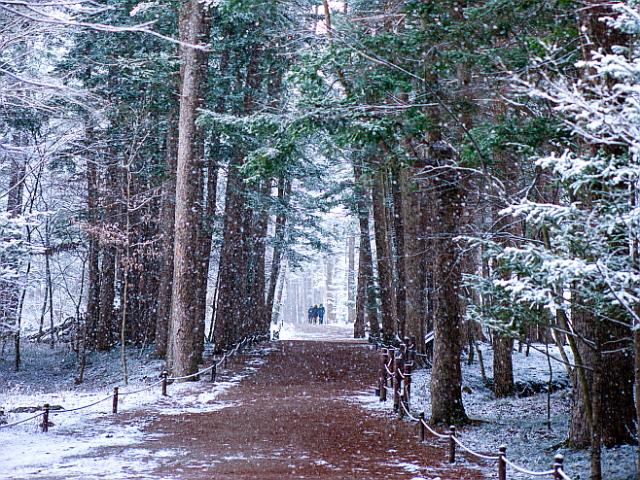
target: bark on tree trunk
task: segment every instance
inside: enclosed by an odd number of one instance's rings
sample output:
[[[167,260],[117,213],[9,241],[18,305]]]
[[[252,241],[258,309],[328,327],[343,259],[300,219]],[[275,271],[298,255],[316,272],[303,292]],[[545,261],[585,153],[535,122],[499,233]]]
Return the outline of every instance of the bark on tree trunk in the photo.
[[[199,206],[201,190],[198,177],[200,166],[196,148],[197,134],[196,124],[197,110],[202,102],[202,90],[204,82],[202,67],[204,52],[182,45],[180,52],[182,65],[176,185],[175,233],[174,256],[174,274],[172,290],[171,329],[168,365],[173,375],[187,375],[197,371],[200,346],[203,339],[198,333],[200,319],[197,318],[197,298],[199,294],[194,287],[193,274],[198,268],[198,253],[199,227],[201,211]],[[208,37],[205,7],[199,0],[182,1],[180,24],[180,37],[182,41],[191,44],[200,44]]]
[[[422,186],[414,181],[403,178],[403,195],[404,217],[405,254],[403,259],[406,272],[406,331],[409,336],[416,337],[416,347],[419,353],[424,353],[425,349],[424,340],[425,335],[424,326],[424,320],[426,313],[425,282],[426,282],[425,269],[426,265],[425,256],[426,247],[423,235],[422,203],[421,198],[423,194],[421,190]],[[405,171],[404,175],[408,175],[414,171]]]
[[[207,179],[206,186],[206,200],[204,208],[203,216],[200,223],[199,236],[199,253],[198,268],[195,281],[198,283],[196,290],[198,294],[196,301],[196,316],[198,328],[197,336],[203,340],[200,344],[200,348],[198,354],[198,362],[201,363],[204,350],[205,324],[207,292],[209,273],[209,267],[211,252],[213,231],[217,201],[216,196],[218,176],[218,166],[214,159],[209,159],[206,172]],[[204,145],[202,145],[202,154],[204,158]]]
[[[245,193],[243,180],[239,171],[244,158],[237,152],[229,165],[228,171],[225,206],[223,243],[220,255],[219,273],[220,277],[219,291],[216,308],[216,321],[214,331],[215,344],[217,349],[225,349],[233,344],[239,336],[239,324],[245,311],[245,301],[242,296],[246,290],[245,284],[247,263],[244,244],[247,240],[243,236],[242,231],[244,223],[244,216],[247,215],[244,198]]]
[[[624,351],[631,346],[627,343],[628,330],[609,321],[597,318],[582,307],[576,307],[572,316],[575,332],[579,335],[578,346],[582,361],[586,368],[584,372],[590,389],[592,417],[606,419],[602,425],[595,425],[601,433],[602,444],[608,447],[632,442],[634,427],[633,370],[633,358]],[[569,439],[572,446],[580,448],[589,446],[592,441],[590,425],[591,421],[587,417],[587,410],[584,403],[589,401],[576,383],[574,390],[572,413],[569,432]],[[601,344],[606,344],[606,352],[598,353],[591,344],[581,340],[583,338],[596,343],[600,334],[602,338]],[[601,387],[597,397],[594,385],[596,383]],[[599,412],[595,411],[595,404],[600,404]],[[599,379],[595,379],[595,371],[599,371]],[[574,298],[579,301],[579,295],[575,294]]]
[[[18,315],[20,300],[20,290],[14,281],[8,280],[2,280],[0,283],[0,326],[12,329],[16,348],[16,365],[19,360],[19,341],[20,332]],[[11,169],[7,199],[6,211],[10,217],[16,217],[23,213],[23,205],[24,179],[26,172],[26,168],[27,162],[23,155],[17,154],[11,161]],[[8,267],[13,270],[17,270],[19,265],[19,259],[8,256],[0,258],[0,263]],[[28,144],[27,134],[19,134],[18,143],[25,148]],[[17,237],[23,236],[18,233]]]
[[[635,415],[636,429],[640,428],[640,329],[640,325],[636,325],[636,329],[633,334],[634,342],[634,374],[635,382],[634,380],[635,396]],[[636,449],[637,450],[636,479],[640,480],[640,442],[638,442]],[[635,312],[639,312],[637,308]]]
[[[513,395],[514,391],[514,384],[512,360],[513,338],[495,332],[493,342],[493,387],[494,395],[499,398],[507,397]]]
[[[278,192],[277,192],[279,207],[282,211],[277,214],[276,218],[274,236],[274,245],[266,304],[266,311],[270,318],[273,314],[274,304],[274,298],[285,248],[285,240],[286,218],[284,211],[287,207],[289,197],[291,193],[291,182],[282,175],[278,181]]]
[[[458,248],[453,238],[459,233],[459,221],[462,211],[462,203],[459,174],[450,163],[454,155],[450,147],[440,140],[431,145],[431,155],[436,162],[443,165],[443,171],[433,180],[437,194],[435,225],[434,231],[438,234],[435,242],[437,255],[435,265],[436,308],[434,322],[434,348],[431,387],[432,411],[431,422],[449,425],[464,423],[467,419],[462,400],[462,380],[460,360],[461,350],[461,321],[459,296],[461,280],[460,266],[458,260]]]
[[[98,240],[95,233],[90,230],[96,228],[98,215],[98,174],[95,159],[89,156],[86,163],[87,189],[87,220],[89,227],[89,241],[87,261],[87,280],[88,280],[86,309],[85,318],[85,343],[92,347],[95,343],[95,333],[99,318],[100,286],[99,258],[100,248]],[[86,136],[89,140],[93,138],[93,130],[88,115],[85,119]]]
[[[379,338],[380,328],[377,315],[372,254],[371,246],[369,220],[370,212],[368,187],[364,185],[361,162],[354,159],[354,190],[356,197],[356,204],[359,226],[359,253],[357,287],[355,313],[355,325],[361,325],[356,333],[365,336],[365,322],[369,322],[370,335],[374,338]]]
[[[395,259],[396,283],[395,287],[396,301],[397,332],[399,337],[404,339],[406,335],[406,315],[407,311],[406,298],[406,290],[407,276],[405,270],[405,233],[404,231],[405,211],[403,199],[403,191],[406,187],[406,168],[402,166],[396,165],[392,168],[391,175],[391,188],[393,204],[393,224],[395,243]]]
[[[165,150],[165,177],[161,190],[160,231],[162,241],[157,302],[156,334],[155,355],[160,358],[165,358],[167,351],[168,332],[171,315],[171,298],[173,279],[174,242],[175,216],[175,203],[177,148],[177,123],[173,120],[174,115],[170,115]]]
[[[334,261],[333,257],[330,253],[326,259],[325,265],[326,269],[325,281],[326,299],[326,313],[324,321],[327,324],[333,323],[335,320],[334,308],[335,300],[333,288],[333,279]]]
[[[387,343],[392,342],[395,338],[396,333],[395,328],[394,309],[393,278],[391,256],[388,241],[387,226],[384,203],[384,180],[382,171],[378,170],[375,175],[372,192],[374,223],[375,227],[376,257],[378,270],[378,279],[380,294],[382,325],[382,338]]]

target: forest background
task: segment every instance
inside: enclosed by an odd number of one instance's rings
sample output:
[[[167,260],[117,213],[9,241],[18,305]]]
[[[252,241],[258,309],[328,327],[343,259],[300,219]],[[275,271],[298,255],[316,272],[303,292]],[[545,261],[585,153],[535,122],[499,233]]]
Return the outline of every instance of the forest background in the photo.
[[[20,340],[26,335],[53,343],[67,331],[78,356],[80,383],[87,352],[151,344],[176,376],[196,371],[206,340],[223,350],[247,335],[267,332],[273,319],[303,320],[308,305],[326,300],[328,321],[352,321],[355,335],[392,343],[408,337],[433,361],[431,422],[449,424],[467,421],[461,394],[460,354],[489,338],[494,350],[493,392],[498,398],[515,393],[511,356],[514,341],[553,343],[572,352],[562,358],[575,384],[568,444],[592,449],[592,478],[600,478],[600,446],[634,442],[639,414],[640,349],[638,285],[638,158],[640,143],[639,9],[636,2],[496,0],[482,1],[381,0],[340,2],[316,1],[0,1],[0,160],[3,208],[0,218],[0,337],[13,351],[16,370],[20,368]],[[433,331],[433,344],[423,341]]]

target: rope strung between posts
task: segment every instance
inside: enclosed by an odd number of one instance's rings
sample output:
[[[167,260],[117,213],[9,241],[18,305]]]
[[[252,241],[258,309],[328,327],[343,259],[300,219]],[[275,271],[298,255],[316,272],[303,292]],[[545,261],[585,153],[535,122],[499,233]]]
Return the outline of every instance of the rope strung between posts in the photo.
[[[498,456],[493,456],[481,454],[477,452],[474,451],[465,445],[455,436],[451,436],[456,443],[464,450],[468,453],[474,456],[485,460],[496,461],[501,457]],[[444,435],[443,437],[449,437],[448,435]]]
[[[563,455],[555,455],[553,469],[544,471],[533,471],[520,466],[507,459],[505,446],[500,446],[500,455],[487,455],[476,451],[462,442],[456,435],[455,427],[453,426],[448,434],[442,434],[433,429],[424,419],[424,412],[417,417],[411,413],[409,404],[410,400],[411,367],[413,362],[406,362],[406,354],[415,355],[416,352],[405,345],[399,357],[394,354],[399,351],[392,347],[383,350],[382,357],[379,389],[380,393],[380,401],[386,401],[386,391],[392,392],[394,396],[394,407],[401,417],[405,417],[412,422],[418,422],[421,428],[420,438],[424,441],[424,432],[427,431],[439,439],[449,439],[450,462],[455,463],[455,445],[459,446],[465,452],[479,459],[498,463],[499,480],[506,480],[506,465],[519,472],[530,476],[541,477],[553,476],[555,480],[573,480],[563,471]],[[387,386],[388,377],[393,380],[391,388]],[[403,368],[399,368],[399,364],[409,368],[403,373]],[[393,364],[393,371],[389,368]],[[385,361],[388,355],[389,361]]]
[[[89,404],[69,409],[51,410],[48,405],[44,405],[46,410],[28,418],[4,425],[0,425],[0,429],[5,429],[19,425],[43,416],[47,419],[49,415],[69,413],[78,411],[89,408],[109,400],[114,400],[114,413],[116,412],[117,404],[117,397],[128,396],[143,392],[151,389],[163,383],[163,393],[166,386],[166,382],[192,378],[196,377],[213,369],[219,367],[229,358],[237,354],[241,347],[248,342],[256,342],[270,337],[266,333],[264,335],[246,337],[232,349],[226,352],[218,362],[193,374],[179,377],[170,377],[166,376],[154,383],[134,391],[130,391],[118,392],[100,399]]]
[[[119,391],[119,396],[127,396],[137,394],[146,391],[163,383],[164,380],[160,380],[156,382],[147,386],[141,388],[137,390],[126,392],[128,391],[120,392]]]
[[[16,426],[22,424],[40,417],[44,415],[44,411],[35,415],[25,419],[11,423],[2,425],[0,425],[0,429],[4,429]]]
[[[85,409],[99,404],[105,401],[113,399],[112,398],[112,394],[108,396],[103,398],[99,400],[89,404],[82,406],[70,409],[66,409],[56,410],[51,411],[52,414],[56,414],[67,413],[73,412]]]
[[[504,457],[505,463],[510,466],[514,469],[522,473],[533,476],[548,476],[554,473],[553,469],[546,471],[539,472],[535,471],[531,471],[515,464],[508,459],[509,458]]]

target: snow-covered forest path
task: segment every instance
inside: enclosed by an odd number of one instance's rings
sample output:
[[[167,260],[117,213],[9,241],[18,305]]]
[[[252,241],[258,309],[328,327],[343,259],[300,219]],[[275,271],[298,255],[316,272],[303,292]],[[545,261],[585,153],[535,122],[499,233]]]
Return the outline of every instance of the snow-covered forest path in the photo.
[[[215,400],[226,406],[218,411],[163,414],[163,409],[119,414],[113,421],[125,427],[133,420],[143,425],[143,433],[134,448],[148,453],[148,469],[133,468],[127,479],[240,479],[244,480],[319,479],[459,479],[483,478],[478,471],[443,464],[447,454],[440,448],[429,443],[422,445],[417,444],[415,425],[400,421],[387,414],[364,409],[355,398],[365,393],[371,395],[376,378],[375,367],[378,357],[369,344],[338,338],[330,327],[325,327],[328,339],[304,340],[284,340],[272,343],[270,351],[256,371],[244,377],[238,385],[227,390]],[[102,457],[127,457],[127,447],[108,447],[94,450],[87,457],[76,460],[90,463]],[[307,337],[304,331],[297,338],[314,337],[323,327],[311,327]],[[238,374],[244,367],[241,360],[229,368]]]

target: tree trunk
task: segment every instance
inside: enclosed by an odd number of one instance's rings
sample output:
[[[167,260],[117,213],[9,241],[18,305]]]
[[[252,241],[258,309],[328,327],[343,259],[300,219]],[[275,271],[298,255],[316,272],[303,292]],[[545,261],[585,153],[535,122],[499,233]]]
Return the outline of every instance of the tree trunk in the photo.
[[[406,168],[399,165],[394,165],[391,172],[391,188],[393,203],[393,226],[395,242],[395,259],[396,283],[395,287],[396,301],[397,332],[399,337],[404,339],[406,335],[406,318],[407,312],[406,287],[407,281],[405,269],[405,234],[404,229],[405,215],[405,211],[403,199],[403,191],[406,187]]]
[[[633,368],[633,357],[625,352],[629,345],[627,339],[628,329],[605,320],[596,318],[583,307],[576,307],[572,315],[575,332],[579,335],[578,347],[582,361],[586,368],[585,373],[590,390],[592,416],[607,420],[596,428],[601,432],[602,442],[607,447],[630,443],[634,429]],[[577,383],[575,383],[569,437],[571,445],[578,448],[590,446],[592,440],[592,434],[585,404],[589,400]],[[606,351],[600,353],[581,338],[597,343],[600,335],[602,336],[601,344],[606,345]],[[596,386],[600,386],[599,395],[595,395]],[[599,372],[599,378],[595,379],[595,371]],[[599,411],[596,411],[596,403],[600,405]],[[575,293],[574,298],[579,301],[579,296]]]
[[[514,384],[512,358],[513,340],[511,337],[494,332],[493,345],[493,387],[494,395],[499,398],[507,397],[513,395],[514,391]]]
[[[437,237],[435,241],[437,254],[435,263],[436,307],[434,322],[434,347],[431,386],[432,412],[431,422],[449,425],[464,423],[467,419],[463,404],[461,391],[462,381],[460,360],[461,350],[461,320],[459,296],[461,281],[461,274],[458,256],[458,248],[454,239],[459,233],[459,220],[462,213],[462,203],[459,174],[451,164],[454,155],[450,147],[440,140],[431,145],[431,155],[439,164],[443,163],[443,169],[433,181],[435,186],[437,199],[436,205],[435,230]]]
[[[169,116],[165,152],[165,162],[164,181],[161,188],[160,229],[161,243],[159,281],[157,300],[157,313],[155,341],[155,355],[160,358],[165,358],[167,352],[168,332],[171,315],[171,296],[173,280],[174,242],[175,216],[175,203],[177,148],[177,125],[174,119],[174,115]]]
[[[20,300],[20,289],[13,280],[2,280],[0,283],[0,326],[12,329],[16,346],[19,347],[20,343],[19,337],[20,333],[18,316]],[[6,209],[9,217],[16,217],[22,214],[23,208],[24,179],[26,172],[26,158],[19,154],[17,154],[11,161],[11,169],[8,190]],[[13,258],[10,254],[5,257],[0,258],[0,263],[12,270],[18,270],[20,258]],[[20,134],[18,140],[20,146],[25,147],[29,144],[26,134]],[[16,350],[16,365],[19,360],[19,350]],[[21,237],[21,234],[16,234],[16,237]],[[8,237],[2,240],[9,240]]]
[[[215,160],[211,159],[207,162],[206,171],[206,196],[202,195],[205,200],[204,210],[199,226],[199,238],[198,242],[199,256],[196,274],[195,282],[197,282],[196,290],[198,294],[196,301],[196,306],[197,336],[202,339],[198,353],[198,362],[201,363],[204,350],[205,326],[206,308],[210,260],[214,225],[217,201],[216,197],[218,176],[218,166]],[[204,156],[204,141],[202,132],[198,132],[198,142],[201,146],[202,159]],[[206,69],[206,64],[201,67]]]
[[[282,174],[278,181],[278,190],[277,194],[278,200],[278,206],[280,210],[276,216],[273,253],[270,272],[269,285],[267,293],[266,307],[266,311],[271,318],[274,307],[274,299],[285,247],[285,242],[286,216],[284,211],[287,207],[289,197],[291,193],[291,182]]]
[[[326,272],[325,278],[326,302],[326,307],[325,324],[335,323],[335,313],[334,309],[335,305],[335,294],[333,288],[333,279],[334,263],[334,259],[331,253],[327,257],[325,262]]]
[[[216,308],[216,322],[214,330],[214,337],[217,349],[225,349],[233,344],[239,337],[239,324],[245,311],[245,301],[244,297],[247,265],[245,242],[248,240],[243,236],[244,216],[247,215],[244,198],[245,188],[239,169],[244,159],[237,151],[229,164],[226,192],[223,241],[220,257],[219,273],[220,277],[219,291]]]
[[[246,294],[249,299],[249,304],[247,309],[248,317],[245,322],[246,330],[242,334],[264,333],[269,330],[272,312],[266,310],[266,242],[268,230],[269,213],[266,205],[267,205],[271,190],[271,180],[264,180],[260,188],[260,197],[259,204],[252,215],[247,216],[247,224],[246,231],[252,231],[249,250],[249,260],[247,272],[248,277]]]
[[[406,331],[408,335],[415,338],[417,351],[423,354],[425,350],[424,339],[425,335],[424,326],[424,321],[426,314],[426,299],[425,294],[426,284],[426,264],[425,253],[426,247],[422,229],[423,224],[422,197],[422,186],[414,181],[403,178],[403,182],[404,230],[404,237],[405,253],[403,261],[406,272]],[[404,171],[405,176],[414,170]]]
[[[635,411],[636,419],[635,417],[636,429],[640,428],[640,327],[637,323],[633,334],[634,342],[634,371],[635,405]],[[636,453],[637,460],[636,469],[636,476],[637,480],[640,480],[640,442],[637,442]],[[638,311],[636,307],[636,316]]]
[[[392,270],[391,253],[388,242],[388,237],[387,226],[384,203],[384,182],[382,170],[381,169],[376,172],[372,191],[373,209],[375,229],[376,256],[378,271],[378,280],[380,293],[382,324],[382,337],[385,342],[389,343],[395,340],[396,336],[394,314],[393,275]]]
[[[376,292],[374,280],[373,261],[371,245],[369,221],[370,214],[369,201],[369,187],[365,186],[361,163],[356,159],[353,164],[357,214],[359,223],[359,248],[358,275],[356,299],[356,324],[362,325],[361,332],[364,337],[365,322],[369,324],[370,335],[374,338],[380,338],[380,327],[377,314]]]
[[[197,157],[197,129],[195,123],[198,109],[202,102],[204,52],[182,45],[180,49],[181,67],[181,87],[176,184],[174,264],[174,274],[172,290],[171,329],[168,365],[173,375],[187,375],[197,371],[200,346],[203,340],[198,334],[199,326],[197,300],[199,293],[195,287],[193,275],[198,269],[199,237],[201,180],[199,159]],[[180,16],[180,37],[182,41],[191,44],[199,44],[207,38],[205,11],[205,6],[197,0],[182,1]]]

